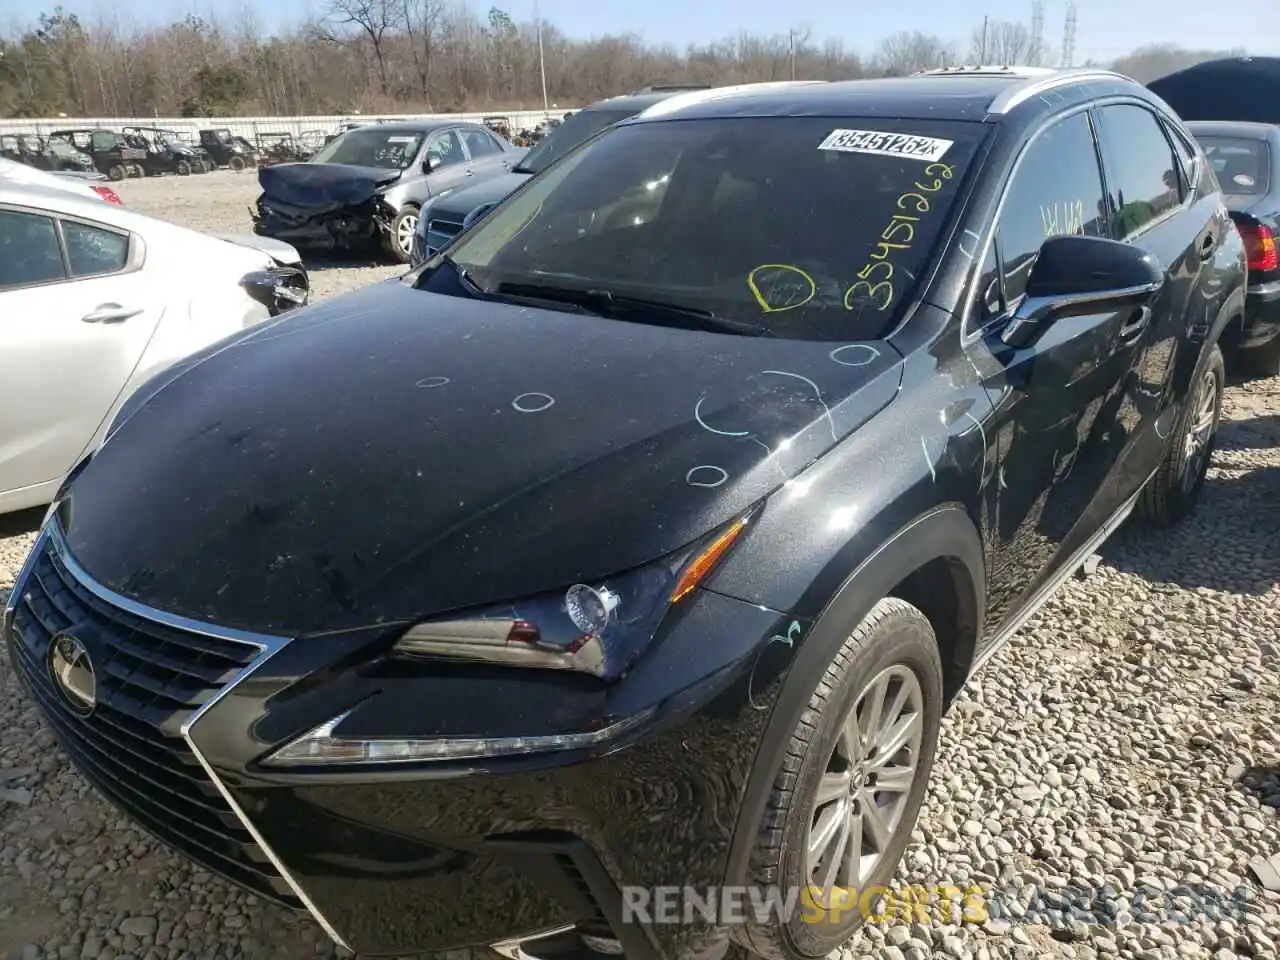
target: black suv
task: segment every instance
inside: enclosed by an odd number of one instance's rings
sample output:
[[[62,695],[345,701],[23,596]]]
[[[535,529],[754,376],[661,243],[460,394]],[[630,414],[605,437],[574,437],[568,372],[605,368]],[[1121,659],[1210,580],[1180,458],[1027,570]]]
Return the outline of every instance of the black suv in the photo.
[[[1177,117],[1140,85],[1112,73],[1009,71],[948,74],[746,91],[616,125],[543,171],[443,253],[402,277],[311,307],[207,348],[138,391],[60,493],[12,594],[6,634],[17,672],[82,773],[155,835],[253,891],[309,912],[333,938],[364,954],[397,954],[538,940],[537,955],[581,943],[634,958],[678,958],[716,950],[726,930],[698,906],[673,925],[633,909],[656,886],[747,885],[844,905],[842,915],[781,910],[727,928],[736,941],[769,958],[822,958],[859,923],[846,898],[890,878],[916,820],[948,699],[1132,511],[1169,525],[1194,507],[1215,437],[1223,379],[1218,333],[1244,309],[1245,254],[1205,159]]]

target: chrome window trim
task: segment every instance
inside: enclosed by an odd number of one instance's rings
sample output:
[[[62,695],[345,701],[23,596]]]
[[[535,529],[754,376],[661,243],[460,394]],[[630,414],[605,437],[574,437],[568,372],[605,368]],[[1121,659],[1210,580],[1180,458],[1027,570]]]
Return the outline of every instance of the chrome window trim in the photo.
[[[25,579],[34,563],[38,548],[47,541],[76,582],[105,602],[134,616],[174,629],[254,647],[260,652],[250,663],[183,723],[180,733],[202,768],[232,811],[315,921],[333,942],[347,950],[351,949],[307,894],[247,815],[218,776],[193,739],[192,730],[204,716],[290,642],[290,638],[260,634],[222,627],[153,609],[129,599],[96,582],[71,555],[56,514],[47,523],[20,574],[20,581]]]
[[[1083,112],[1091,112],[1108,106],[1125,105],[1140,107],[1149,111],[1163,128],[1164,114],[1140,98],[1131,95],[1117,94],[1075,106],[1050,118],[1023,144],[1002,187],[994,214],[984,227],[982,241],[972,260],[979,271],[990,252],[1011,187],[1031,146],[1048,130],[1063,121]],[[967,347],[977,341],[992,327],[1009,318],[1005,315],[975,328],[970,322],[978,292],[976,284],[971,281],[960,311],[961,323],[961,347]],[[1090,121],[1094,139],[1094,146],[1101,183],[1105,197],[1109,197],[1101,124],[1095,124],[1091,116]],[[1192,191],[1179,204],[1144,226],[1137,234],[1121,242],[1133,243],[1155,226],[1163,223],[1192,205]],[[1174,149],[1170,142],[1171,158]]]

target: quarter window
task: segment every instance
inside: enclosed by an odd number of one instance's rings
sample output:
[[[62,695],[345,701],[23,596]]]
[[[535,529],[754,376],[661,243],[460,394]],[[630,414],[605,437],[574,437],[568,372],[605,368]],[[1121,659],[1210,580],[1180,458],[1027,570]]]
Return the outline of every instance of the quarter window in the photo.
[[[1080,112],[1049,126],[1028,146],[1015,173],[1000,216],[997,237],[1006,301],[1012,306],[1023,296],[1030,271],[1046,238],[1061,235],[1105,236],[1105,203],[1091,126],[1087,113]]]
[[[47,217],[34,214],[0,210],[0,290],[43,284],[65,279],[65,270],[54,221]]]
[[[1100,139],[1113,218],[1112,237],[1126,241],[1144,230],[1153,221],[1181,203],[1179,175],[1175,172],[1179,165],[1164,131],[1153,112],[1137,105],[1124,104],[1103,107],[1098,111]]]
[[[97,276],[119,272],[124,269],[128,261],[129,239],[127,235],[81,223],[64,221],[62,226],[72,277],[79,278]]]

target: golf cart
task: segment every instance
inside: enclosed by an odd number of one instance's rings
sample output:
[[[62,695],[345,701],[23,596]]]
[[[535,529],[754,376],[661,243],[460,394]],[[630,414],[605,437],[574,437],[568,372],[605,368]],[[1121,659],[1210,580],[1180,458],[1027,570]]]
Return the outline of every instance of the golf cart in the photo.
[[[192,147],[187,145],[175,131],[146,127],[128,126],[123,129],[123,134],[129,145],[144,150],[145,156],[142,165],[147,176],[155,176],[167,173],[175,173],[182,176],[207,172],[206,162]]]
[[[306,159],[292,133],[288,132],[268,132],[256,134],[257,147],[259,156],[258,165],[263,167],[281,163],[297,162]]]
[[[244,137],[233,135],[228,128],[211,128],[199,130],[199,140],[201,147],[205,150],[216,165],[228,167],[234,171],[241,171],[249,167],[256,167],[258,163],[257,151]]]
[[[143,163],[147,158],[147,151],[130,144],[122,133],[104,128],[77,128],[51,132],[49,142],[58,139],[70,144],[73,149],[90,158],[93,168],[107,175],[110,180],[117,181],[130,177],[140,177],[144,174]]]

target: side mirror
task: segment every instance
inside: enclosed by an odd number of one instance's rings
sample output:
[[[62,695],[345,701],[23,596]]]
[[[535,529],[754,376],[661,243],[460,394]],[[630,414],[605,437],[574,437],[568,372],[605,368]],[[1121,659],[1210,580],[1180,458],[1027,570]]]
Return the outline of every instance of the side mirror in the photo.
[[[436,165],[433,163],[430,155],[425,155],[422,161],[421,168],[423,173],[428,174],[432,172]]]
[[[1024,299],[1000,337],[1003,343],[1014,348],[1023,348],[1035,342],[1055,320],[1068,316],[1144,305],[1162,288],[1165,277],[1163,268],[1153,255],[1134,245],[1097,237],[1071,235],[1052,237],[1044,242],[1029,275]]]

